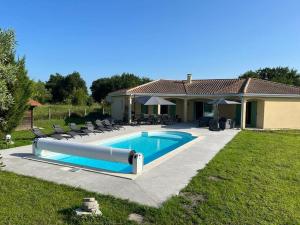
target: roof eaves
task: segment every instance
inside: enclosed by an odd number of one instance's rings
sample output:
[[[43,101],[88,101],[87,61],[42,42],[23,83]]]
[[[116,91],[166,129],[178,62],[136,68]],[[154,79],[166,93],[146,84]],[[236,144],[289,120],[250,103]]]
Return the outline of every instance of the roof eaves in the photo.
[[[289,98],[300,98],[300,95],[298,94],[272,94],[256,93],[245,93],[241,96],[246,97],[274,97]]]
[[[138,96],[163,96],[170,97],[175,96],[173,97],[180,96],[186,96],[186,94],[177,94],[161,93],[135,93],[131,95]]]

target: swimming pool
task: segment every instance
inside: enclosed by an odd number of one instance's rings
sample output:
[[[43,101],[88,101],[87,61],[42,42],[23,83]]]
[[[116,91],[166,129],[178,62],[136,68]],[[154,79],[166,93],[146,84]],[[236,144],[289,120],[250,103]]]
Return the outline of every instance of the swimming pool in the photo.
[[[141,132],[128,136],[102,142],[96,143],[97,145],[121,149],[131,149],[139,153],[142,153],[144,157],[144,165],[148,164],[154,160],[195,139],[196,137],[191,135],[190,133],[175,131],[160,131],[158,132]],[[44,156],[44,158],[70,164],[77,165],[94,169],[98,169],[103,170],[121,173],[131,173],[132,169],[132,165],[124,163],[118,162],[114,162],[103,160],[82,157],[78,156],[55,153]]]

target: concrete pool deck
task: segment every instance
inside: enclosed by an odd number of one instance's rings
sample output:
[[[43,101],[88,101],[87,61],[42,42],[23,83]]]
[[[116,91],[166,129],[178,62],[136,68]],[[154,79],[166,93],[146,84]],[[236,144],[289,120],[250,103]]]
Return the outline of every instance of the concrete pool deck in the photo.
[[[32,151],[31,145],[14,148],[0,151],[6,165],[5,170],[17,173],[18,174],[30,176],[57,183],[81,188],[90,191],[109,195],[150,206],[158,207],[171,196],[176,195],[188,184],[192,177],[196,175],[199,169],[203,169],[208,162],[240,131],[234,129],[218,132],[212,132],[205,128],[200,128],[194,127],[190,124],[178,124],[170,126],[162,127],[159,125],[151,125],[136,127],[127,126],[125,130],[104,133],[81,138],[79,137],[72,141],[87,143],[128,134],[140,131],[161,130],[174,130],[192,133],[202,138],[200,140],[192,143],[185,149],[167,158],[161,163],[143,172],[144,173],[133,180],[82,170],[73,170],[69,167],[30,160],[23,158],[30,155]]]

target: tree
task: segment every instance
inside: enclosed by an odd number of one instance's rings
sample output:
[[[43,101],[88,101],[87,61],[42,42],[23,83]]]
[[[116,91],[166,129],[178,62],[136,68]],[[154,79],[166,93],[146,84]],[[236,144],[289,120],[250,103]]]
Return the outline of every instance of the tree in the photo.
[[[86,105],[87,103],[88,96],[85,90],[81,88],[80,88],[76,90],[75,90],[73,94],[72,103],[74,105]]]
[[[106,97],[108,93],[118,90],[131,88],[151,81],[149,78],[136,76],[136,75],[128,73],[124,73],[120,75],[115,75],[109,78],[101,78],[94,81],[93,82],[91,87],[92,95],[95,101],[100,102]]]
[[[13,103],[13,97],[9,90],[9,86],[10,86],[15,82],[17,69],[16,65],[12,65],[10,62],[12,57],[15,46],[15,39],[14,32],[10,30],[5,31],[0,29],[0,91],[0,130],[3,130],[1,129],[6,123],[5,119],[4,117],[9,108]]]
[[[46,83],[46,87],[50,92],[52,96],[52,102],[55,103],[66,103],[79,104],[83,104],[83,101],[86,101],[88,96],[86,84],[84,80],[83,80],[78,72],[74,72],[64,77],[64,76],[58,73],[50,75],[49,79]]]
[[[291,85],[300,86],[300,74],[294,69],[290,69],[287,67],[281,67],[269,68],[265,68],[256,70],[257,71],[253,71],[251,70],[246,72],[239,77],[242,78],[247,78],[252,77],[250,78],[266,79],[272,81]]]
[[[5,31],[0,29],[0,91],[0,133],[8,133],[12,131],[19,123],[23,117],[24,113],[28,106],[27,102],[31,94],[31,83],[26,71],[25,66],[25,58],[15,59],[15,35],[13,31],[9,30]]]
[[[64,78],[61,74],[57,73],[55,74],[51,74],[49,79],[46,83],[45,87],[49,90],[52,96],[52,102],[55,103],[63,102],[66,99],[67,95],[66,91],[64,89]]]
[[[93,97],[92,96],[88,96],[87,103],[88,106],[92,106],[94,103]]]
[[[32,94],[31,98],[41,103],[43,103],[50,102],[52,98],[50,91],[46,88],[45,83],[39,80],[40,81],[34,82],[36,81],[32,81]]]
[[[87,89],[85,81],[81,78],[80,73],[76,72],[73,72],[65,77],[64,82],[65,87],[64,87],[67,93],[70,94],[70,93],[72,94],[77,90],[81,89],[86,95],[87,93]]]
[[[6,115],[5,114],[6,124],[3,130],[7,133],[9,133],[18,126],[22,119],[23,119],[24,113],[28,108],[28,101],[31,95],[31,81],[28,76],[25,67],[25,60],[23,57],[21,60],[17,61],[18,69],[17,74],[17,78],[10,90],[12,94],[14,100],[14,104],[9,107],[9,109]]]

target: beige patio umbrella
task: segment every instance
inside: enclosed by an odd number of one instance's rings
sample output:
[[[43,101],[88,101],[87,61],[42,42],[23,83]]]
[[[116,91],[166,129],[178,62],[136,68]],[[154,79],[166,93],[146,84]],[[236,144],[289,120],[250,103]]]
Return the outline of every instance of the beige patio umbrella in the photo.
[[[152,96],[142,96],[135,98],[135,101],[141,104],[146,105],[176,105],[176,104],[165,99],[160,97]]]

